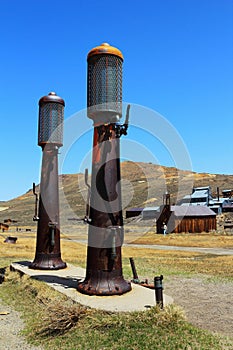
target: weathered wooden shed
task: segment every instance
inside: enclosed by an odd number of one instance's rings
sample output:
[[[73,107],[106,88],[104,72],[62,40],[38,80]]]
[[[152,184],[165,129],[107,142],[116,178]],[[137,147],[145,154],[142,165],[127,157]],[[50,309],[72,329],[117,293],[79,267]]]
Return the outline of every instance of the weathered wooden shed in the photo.
[[[126,218],[130,218],[138,216],[142,213],[143,209],[144,208],[129,208],[131,209],[127,209],[126,212]]]
[[[0,229],[2,229],[4,231],[8,231],[9,227],[9,225],[2,223],[0,223]]]
[[[207,206],[191,206],[172,206],[169,208],[165,206],[161,206],[160,216],[157,222],[157,232],[162,234],[162,226],[165,222],[167,226],[167,232],[174,233],[183,233],[181,232],[194,233],[208,232],[216,229],[216,213]]]
[[[233,212],[233,199],[231,198],[229,199],[227,199],[223,202],[222,207],[222,211],[225,212]]]
[[[173,231],[175,233],[187,232],[191,233],[195,233],[208,232],[216,229],[216,213],[208,207],[202,206],[187,206],[185,209],[185,206],[172,206],[171,208],[172,214],[172,218],[174,218],[175,227]]]
[[[157,217],[159,208],[158,206],[156,207],[148,207],[143,209],[142,214],[142,219],[144,220],[151,219],[155,219]]]

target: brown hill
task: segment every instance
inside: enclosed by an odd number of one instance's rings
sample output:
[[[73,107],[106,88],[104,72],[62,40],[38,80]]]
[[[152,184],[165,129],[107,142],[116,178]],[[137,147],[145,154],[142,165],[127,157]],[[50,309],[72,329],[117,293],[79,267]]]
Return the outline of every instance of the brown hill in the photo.
[[[233,175],[225,175],[201,173],[179,170],[173,167],[166,167],[148,163],[137,163],[128,161],[121,164],[122,184],[122,198],[124,210],[128,208],[135,207],[155,206],[161,204],[163,195],[166,192],[170,193],[172,203],[175,203],[185,195],[191,193],[193,186],[211,186],[212,194],[216,196],[217,186],[220,190],[220,194],[223,189],[233,188]],[[69,224],[75,224],[77,219],[82,219],[85,214],[85,201],[87,193],[83,174],[72,174],[68,175],[59,175],[60,185],[60,204],[61,222]],[[35,199],[31,189],[27,193],[12,200],[5,202],[1,202],[0,223],[7,219],[16,220],[18,226],[35,226],[32,220],[34,213],[34,203]],[[37,186],[37,192],[39,192],[39,186]],[[8,208],[3,211],[3,207]]]

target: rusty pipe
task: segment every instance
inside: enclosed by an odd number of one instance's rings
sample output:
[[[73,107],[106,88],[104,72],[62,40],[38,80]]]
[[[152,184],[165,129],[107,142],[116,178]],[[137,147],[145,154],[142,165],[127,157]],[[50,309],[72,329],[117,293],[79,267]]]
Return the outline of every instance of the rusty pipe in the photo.
[[[140,283],[136,269],[135,263],[133,258],[131,257],[129,258],[132,271],[133,275],[133,282],[138,284]]]

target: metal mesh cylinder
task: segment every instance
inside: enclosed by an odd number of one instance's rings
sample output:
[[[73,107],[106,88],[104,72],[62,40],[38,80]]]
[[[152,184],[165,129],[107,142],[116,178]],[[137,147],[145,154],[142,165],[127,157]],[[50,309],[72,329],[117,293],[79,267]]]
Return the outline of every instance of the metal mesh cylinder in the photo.
[[[122,113],[122,70],[123,58],[117,54],[112,54],[111,49],[116,49],[106,44],[102,44],[105,48],[91,54],[89,52],[88,61],[88,88],[87,93],[88,117],[98,121],[100,119],[103,121],[107,121],[111,122],[116,116],[121,117]],[[106,53],[102,52],[106,50]]]
[[[39,116],[38,139],[38,146],[42,146],[48,143],[51,143],[61,147],[63,143],[63,132],[64,110],[64,104],[65,106],[64,100],[52,92],[46,96],[42,97],[39,102]]]

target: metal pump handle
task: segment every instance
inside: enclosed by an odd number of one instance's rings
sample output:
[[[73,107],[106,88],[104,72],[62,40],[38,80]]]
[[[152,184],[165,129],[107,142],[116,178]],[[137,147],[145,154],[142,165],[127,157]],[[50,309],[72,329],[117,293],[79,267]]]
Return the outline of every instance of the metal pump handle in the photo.
[[[35,196],[35,213],[33,219],[33,221],[37,221],[39,220],[38,213],[38,194],[36,192],[36,186],[34,182],[33,183],[33,193]]]

